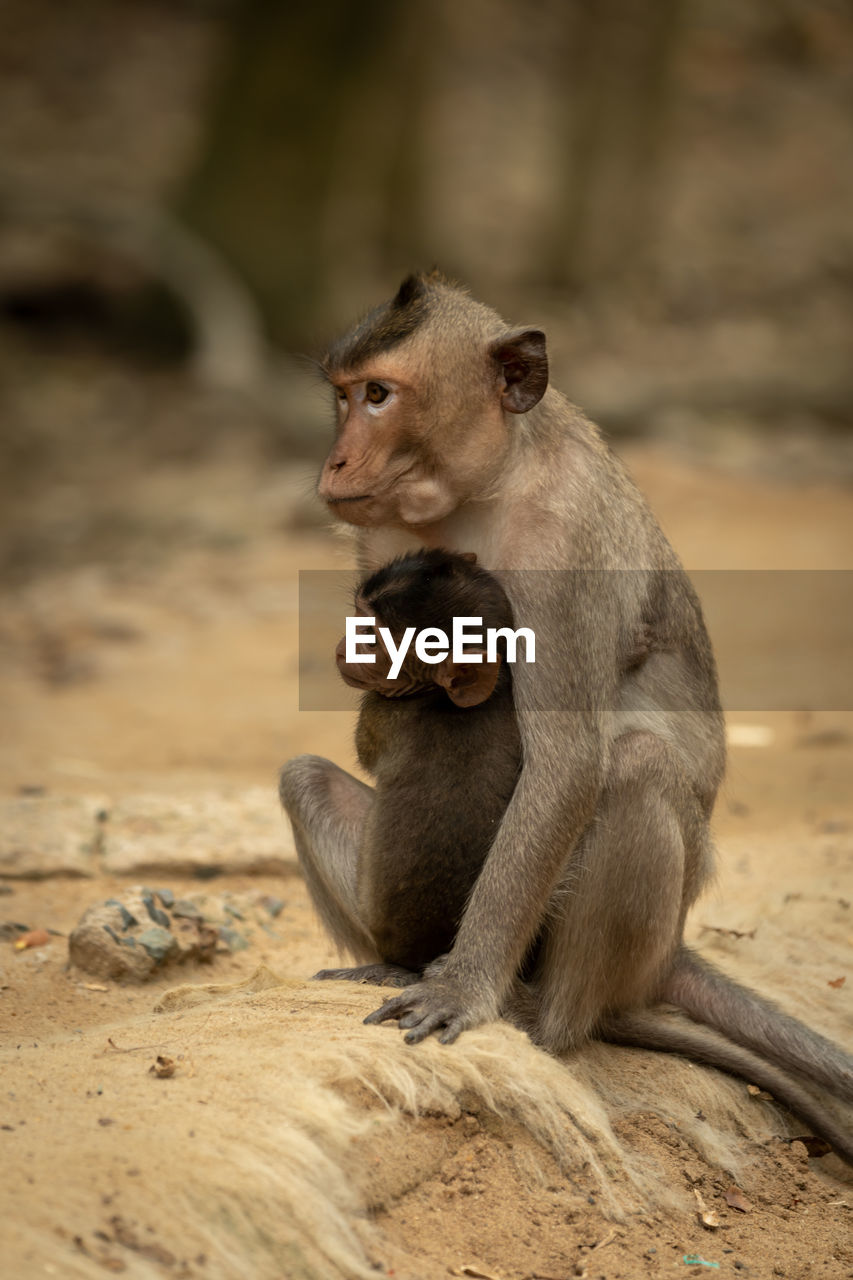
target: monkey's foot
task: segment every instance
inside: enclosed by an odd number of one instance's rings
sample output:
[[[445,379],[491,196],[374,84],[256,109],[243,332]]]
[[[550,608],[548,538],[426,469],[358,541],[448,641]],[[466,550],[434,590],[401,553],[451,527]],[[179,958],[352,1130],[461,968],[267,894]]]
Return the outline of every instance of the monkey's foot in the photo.
[[[418,981],[419,975],[400,966],[382,963],[375,963],[353,968],[325,969],[317,972],[314,976],[314,980],[347,980],[365,984],[396,987],[407,987]]]
[[[456,1040],[461,1031],[498,1017],[498,1012],[486,999],[477,1000],[460,982],[445,975],[422,980],[401,995],[389,999],[378,1009],[364,1019],[364,1024],[373,1024],[396,1019],[401,1030],[406,1030],[405,1041],[411,1044],[419,1043],[435,1031],[441,1043],[450,1044]]]

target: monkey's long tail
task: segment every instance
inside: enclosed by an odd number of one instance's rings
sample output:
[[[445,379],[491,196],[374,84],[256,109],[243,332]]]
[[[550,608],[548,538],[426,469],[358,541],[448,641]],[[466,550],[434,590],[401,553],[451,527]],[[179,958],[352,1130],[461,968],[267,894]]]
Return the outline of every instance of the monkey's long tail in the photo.
[[[676,1005],[695,1021],[714,1028],[730,1040],[810,1084],[818,1085],[843,1101],[853,1104],[853,1058],[837,1045],[817,1033],[750,989],[739,984],[689,948],[681,945],[661,995],[663,1001]]]
[[[797,1116],[818,1136],[828,1142],[839,1156],[853,1167],[853,1132],[847,1130],[814,1098],[785,1072],[750,1050],[733,1043],[716,1030],[660,1010],[651,1009],[611,1015],[596,1036],[608,1042],[659,1051],[671,1052],[735,1075],[765,1090]]]

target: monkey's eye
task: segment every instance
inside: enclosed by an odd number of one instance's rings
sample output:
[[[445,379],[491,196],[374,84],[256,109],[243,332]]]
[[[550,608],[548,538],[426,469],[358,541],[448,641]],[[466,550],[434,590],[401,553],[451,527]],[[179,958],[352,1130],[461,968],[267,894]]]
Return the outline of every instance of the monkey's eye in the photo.
[[[381,384],[371,381],[366,384],[365,393],[365,397],[369,403],[376,405],[382,404],[387,399],[389,392],[387,388]]]

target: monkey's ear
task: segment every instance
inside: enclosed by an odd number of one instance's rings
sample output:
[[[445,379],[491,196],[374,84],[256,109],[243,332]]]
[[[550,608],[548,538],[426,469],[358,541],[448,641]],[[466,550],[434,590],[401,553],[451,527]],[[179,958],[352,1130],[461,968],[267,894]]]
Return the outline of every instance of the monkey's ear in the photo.
[[[459,558],[473,565],[477,563],[477,556],[476,552],[470,551],[461,551],[456,553]]]
[[[481,663],[464,662],[460,663],[447,659],[436,667],[434,675],[435,682],[446,690],[453,704],[462,707],[473,707],[486,701],[494,691],[498,678],[501,660],[499,656],[492,662],[487,662],[485,652],[480,650],[483,659]]]
[[[534,407],[541,399],[548,385],[548,363],[545,334],[539,329],[530,328],[510,331],[490,345],[490,354],[500,367],[503,380],[501,399],[504,409],[515,414],[525,413]]]

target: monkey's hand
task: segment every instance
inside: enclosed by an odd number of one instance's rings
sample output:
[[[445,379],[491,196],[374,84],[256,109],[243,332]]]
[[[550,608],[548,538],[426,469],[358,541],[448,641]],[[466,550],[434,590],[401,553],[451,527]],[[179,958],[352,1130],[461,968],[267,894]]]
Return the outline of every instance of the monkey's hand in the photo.
[[[454,1043],[461,1031],[497,1017],[497,1009],[492,1009],[487,1002],[473,998],[469,983],[464,984],[448,974],[425,979],[388,1001],[363,1020],[367,1025],[397,1019],[401,1030],[409,1030],[405,1037],[406,1043],[415,1044],[421,1042],[434,1032],[440,1032],[439,1039],[442,1044]]]

